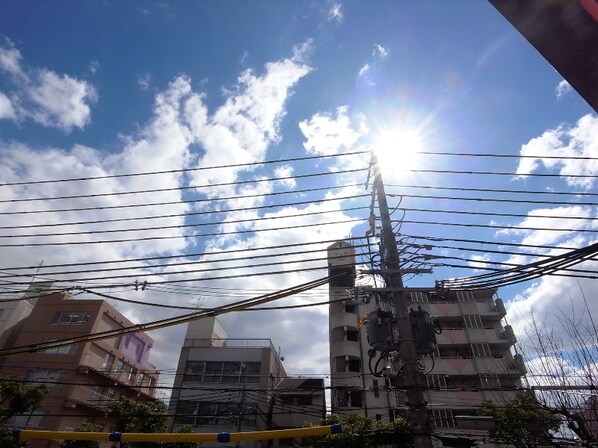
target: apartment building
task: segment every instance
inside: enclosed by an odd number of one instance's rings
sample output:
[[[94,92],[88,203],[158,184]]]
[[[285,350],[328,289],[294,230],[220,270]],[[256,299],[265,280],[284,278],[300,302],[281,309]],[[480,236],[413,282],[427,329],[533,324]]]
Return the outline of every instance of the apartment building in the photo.
[[[508,402],[514,397],[515,389],[521,386],[521,377],[526,372],[521,356],[511,354],[511,348],[516,341],[512,328],[501,323],[507,312],[495,289],[470,291],[446,291],[440,294],[433,288],[407,288],[404,292],[412,310],[420,309],[436,319],[441,333],[437,335],[437,345],[432,353],[420,355],[420,363],[426,386],[425,395],[430,416],[430,427],[437,433],[475,433],[483,424],[474,416],[483,400],[491,400],[498,404]],[[379,310],[392,313],[392,305],[382,299],[387,292],[384,288],[356,287],[352,278],[346,277],[330,284],[329,328],[332,396],[332,409],[336,414],[357,411],[363,415],[382,420],[392,420],[396,410],[406,409],[404,393],[391,386],[390,377],[399,374],[396,363],[381,359],[379,352],[373,354],[368,340],[367,325],[362,325],[370,314]],[[329,273],[353,272],[355,268],[355,252],[351,245],[343,241],[332,244],[328,249]],[[396,341],[398,337],[394,330],[388,330],[388,335]]]
[[[15,428],[58,430],[73,430],[85,422],[97,424],[103,432],[112,430],[112,423],[106,414],[110,402],[122,396],[139,400],[155,400],[156,392],[155,386],[159,377],[155,367],[147,360],[154,341],[143,332],[53,348],[42,351],[12,355],[3,358],[0,365],[0,376],[24,381],[31,385],[45,384],[50,391],[43,408],[26,415],[15,417],[6,425]],[[31,346],[37,343],[88,335],[109,330],[116,330],[134,325],[105,300],[77,300],[65,293],[54,293],[38,299],[29,315],[7,331],[2,349]],[[28,447],[41,448],[58,446],[57,441],[30,441]]]
[[[217,318],[212,317],[190,322],[182,349],[170,404],[170,414],[174,416],[170,423],[173,432],[177,432],[185,425],[191,425],[195,432],[236,432],[303,427],[306,422],[317,424],[325,414],[325,399],[322,379],[288,378],[281,358],[269,339],[230,339]],[[275,440],[271,446],[281,446],[294,443],[290,440]],[[261,446],[259,441],[241,442],[244,447]]]

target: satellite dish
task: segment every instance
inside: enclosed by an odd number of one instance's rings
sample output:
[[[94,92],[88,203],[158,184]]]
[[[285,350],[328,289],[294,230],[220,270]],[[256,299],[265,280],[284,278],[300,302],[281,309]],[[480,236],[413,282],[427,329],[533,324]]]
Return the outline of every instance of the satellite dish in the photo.
[[[285,361],[285,357],[283,356],[281,357],[280,358],[281,362],[284,362]]]

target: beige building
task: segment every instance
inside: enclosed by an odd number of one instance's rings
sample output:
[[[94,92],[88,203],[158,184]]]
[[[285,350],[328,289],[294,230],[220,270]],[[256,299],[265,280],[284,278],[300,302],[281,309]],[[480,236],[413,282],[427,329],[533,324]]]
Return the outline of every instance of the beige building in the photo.
[[[306,422],[317,424],[325,414],[325,403],[322,379],[301,378],[288,378],[281,359],[269,339],[231,339],[215,317],[190,322],[181,352],[170,405],[172,431],[177,432],[185,425],[193,426],[195,432],[234,432],[303,427]],[[264,446],[269,442],[241,442],[244,447]],[[290,440],[276,440],[272,446],[283,446],[294,442]],[[212,446],[224,446],[220,442]]]
[[[30,385],[45,384],[50,392],[43,407],[31,414],[14,417],[7,425],[14,428],[57,430],[73,430],[85,422],[95,423],[105,432],[113,430],[112,423],[105,415],[110,402],[122,396],[139,400],[155,400],[158,375],[155,368],[147,359],[154,341],[144,333],[136,333],[101,340],[53,348],[38,352],[9,355],[0,361],[0,376],[23,381]],[[53,293],[38,300],[28,316],[6,331],[3,348],[26,347],[37,343],[63,339],[123,328],[134,325],[104,300],[77,300],[64,293]],[[57,441],[30,441],[28,446],[34,448],[59,446]]]
[[[475,434],[485,423],[474,417],[482,400],[491,400],[498,404],[510,401],[514,396],[514,389],[521,386],[520,377],[526,373],[521,356],[511,354],[511,348],[516,340],[511,326],[503,326],[502,321],[506,314],[505,307],[496,290],[450,291],[438,296],[433,288],[406,288],[405,293],[411,309],[415,311],[419,307],[437,320],[441,331],[437,336],[437,346],[433,353],[421,355],[420,362],[426,383],[425,398],[428,404],[430,428],[438,433]],[[371,358],[366,326],[359,326],[370,313],[378,310],[392,312],[392,307],[384,300],[385,288],[361,287],[355,288],[352,278],[330,283],[330,306],[329,323],[332,397],[332,411],[336,413],[355,411],[375,419],[392,420],[395,409],[405,409],[404,393],[390,386],[389,376],[397,375],[397,363],[389,362],[377,353]],[[345,242],[337,242],[328,248],[329,274],[355,270],[355,255],[353,247]],[[389,330],[390,337],[399,340],[393,329]]]

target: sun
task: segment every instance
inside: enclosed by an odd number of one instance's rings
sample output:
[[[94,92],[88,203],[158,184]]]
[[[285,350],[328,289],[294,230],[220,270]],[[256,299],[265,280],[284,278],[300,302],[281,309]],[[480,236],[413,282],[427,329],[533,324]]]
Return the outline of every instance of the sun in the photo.
[[[417,166],[419,156],[418,152],[423,150],[424,145],[422,136],[417,129],[401,128],[396,128],[383,131],[374,139],[373,145],[373,149],[378,158],[380,166],[386,171],[393,170],[401,171],[413,169]]]

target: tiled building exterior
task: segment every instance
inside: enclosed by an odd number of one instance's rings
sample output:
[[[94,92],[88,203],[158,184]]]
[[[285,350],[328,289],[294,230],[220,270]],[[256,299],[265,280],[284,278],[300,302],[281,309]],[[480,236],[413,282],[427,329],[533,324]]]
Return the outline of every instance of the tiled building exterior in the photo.
[[[139,400],[154,400],[159,375],[148,359],[153,340],[143,332],[55,348],[44,351],[11,355],[0,360],[0,376],[25,382],[30,385],[45,384],[50,389],[44,407],[31,414],[13,418],[7,425],[14,428],[57,430],[73,430],[85,422],[97,424],[103,432],[112,430],[112,423],[106,414],[109,403],[122,396]],[[64,293],[55,293],[39,299],[28,316],[12,327],[3,338],[4,344],[3,349],[27,346],[41,342],[80,336],[131,326],[131,322],[104,300],[77,300]],[[34,448],[59,446],[57,441],[30,441],[28,446]]]
[[[420,360],[426,383],[425,397],[430,415],[430,428],[438,432],[474,433],[484,425],[475,418],[478,406],[485,400],[491,400],[498,404],[510,401],[521,384],[520,378],[526,372],[521,356],[512,354],[510,349],[516,341],[511,327],[500,323],[506,314],[503,302],[496,296],[496,290],[452,291],[437,296],[433,288],[406,288],[405,293],[412,309],[420,307],[437,320],[442,331],[437,337],[437,348],[434,353],[422,356]],[[386,378],[372,375],[368,364],[370,360],[366,326],[359,327],[364,318],[378,307],[374,299],[363,300],[364,295],[355,292],[353,281],[345,279],[330,284],[330,308],[329,321],[332,399],[332,411],[336,413],[355,411],[367,416],[383,420],[392,420],[395,410],[406,408],[404,394],[392,387]],[[355,266],[354,248],[346,242],[336,242],[328,248],[329,274],[335,274],[345,270],[353,272]],[[385,370],[384,361],[378,364],[378,355],[372,359],[373,371],[387,371],[396,375],[396,366],[390,363]]]

